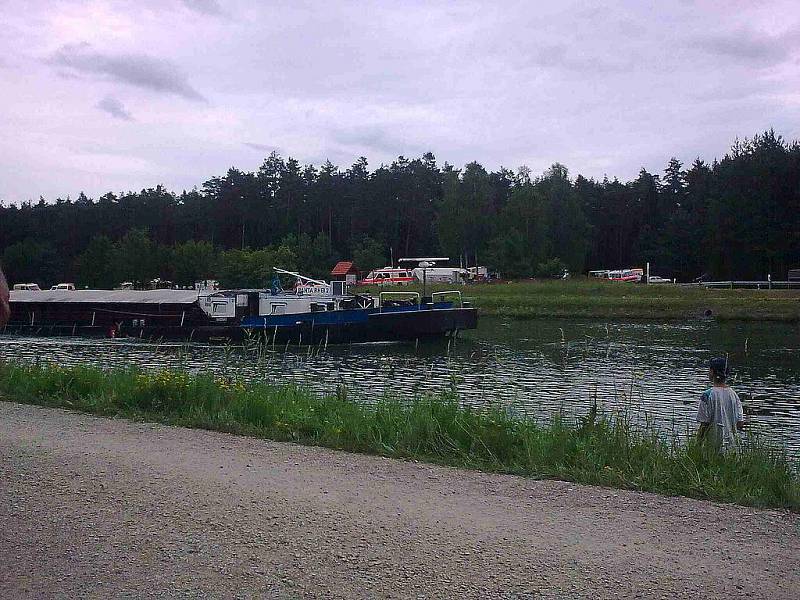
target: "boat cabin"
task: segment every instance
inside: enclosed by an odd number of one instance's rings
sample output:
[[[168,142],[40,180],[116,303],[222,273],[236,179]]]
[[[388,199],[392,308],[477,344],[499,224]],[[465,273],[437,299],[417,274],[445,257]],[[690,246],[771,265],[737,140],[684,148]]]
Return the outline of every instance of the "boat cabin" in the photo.
[[[198,304],[205,313],[215,321],[241,320],[250,317],[266,317],[276,315],[295,315],[343,310],[358,308],[363,309],[372,308],[375,303],[371,297],[360,295],[349,295],[346,281],[334,281],[328,282],[314,279],[292,272],[276,268],[276,272],[297,278],[297,282],[291,291],[283,291],[278,281],[271,290],[257,289],[247,289],[215,291],[210,289],[198,291]]]

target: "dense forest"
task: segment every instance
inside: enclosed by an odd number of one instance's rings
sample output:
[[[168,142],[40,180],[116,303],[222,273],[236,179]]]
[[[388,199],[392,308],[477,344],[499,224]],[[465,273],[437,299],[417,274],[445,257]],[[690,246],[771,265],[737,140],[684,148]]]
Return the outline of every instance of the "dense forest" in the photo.
[[[364,157],[345,170],[328,162],[317,167],[271,154],[255,173],[232,169],[223,177],[214,177],[197,189],[176,194],[159,186],[138,192],[108,193],[94,200],[85,196],[0,206],[0,257],[11,281],[47,285],[68,280],[83,286],[113,287],[123,281],[143,282],[158,277],[186,285],[200,279],[217,278],[226,286],[256,286],[268,283],[273,265],[299,269],[314,275],[326,275],[337,259],[352,258],[361,269],[385,265],[392,256],[444,255],[473,264],[485,264],[505,277],[547,276],[565,267],[575,274],[591,269],[641,266],[648,260],[654,273],[688,282],[704,273],[716,278],[785,278],[788,268],[800,267],[800,145],[770,131],[736,143],[724,157],[709,164],[697,158],[689,167],[672,158],[661,175],[642,170],[635,180],[571,178],[566,167],[557,163],[537,178],[528,169],[488,171],[475,161],[460,169],[446,163],[440,167],[431,153],[415,159],[402,158],[371,171]]]

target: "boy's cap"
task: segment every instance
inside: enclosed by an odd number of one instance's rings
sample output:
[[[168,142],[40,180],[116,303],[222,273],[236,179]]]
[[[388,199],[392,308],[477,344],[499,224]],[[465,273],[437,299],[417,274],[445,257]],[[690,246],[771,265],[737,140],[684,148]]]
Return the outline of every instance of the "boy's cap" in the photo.
[[[728,370],[728,362],[726,358],[722,357],[717,357],[711,359],[708,364],[709,368],[714,371],[721,374],[727,374]]]

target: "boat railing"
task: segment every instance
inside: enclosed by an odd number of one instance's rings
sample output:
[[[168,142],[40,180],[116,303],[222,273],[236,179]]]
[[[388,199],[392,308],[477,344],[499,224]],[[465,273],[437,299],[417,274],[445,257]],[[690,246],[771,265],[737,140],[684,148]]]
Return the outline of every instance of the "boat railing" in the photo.
[[[421,304],[421,300],[419,292],[409,291],[408,292],[402,291],[385,291],[379,293],[379,312],[382,312],[384,305],[384,297],[391,298],[391,297],[402,298],[415,298],[417,306]]]
[[[443,299],[450,295],[457,295],[459,307],[463,309],[463,301],[462,292],[459,290],[451,290],[447,291],[440,291],[431,293],[431,298],[435,306],[437,296]]]

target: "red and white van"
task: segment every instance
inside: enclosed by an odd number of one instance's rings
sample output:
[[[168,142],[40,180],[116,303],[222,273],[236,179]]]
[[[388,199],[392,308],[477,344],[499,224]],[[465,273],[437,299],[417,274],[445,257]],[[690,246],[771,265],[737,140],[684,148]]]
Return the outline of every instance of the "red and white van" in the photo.
[[[358,282],[358,285],[407,285],[417,282],[412,270],[410,269],[385,267],[385,268],[370,271],[363,279]]]

